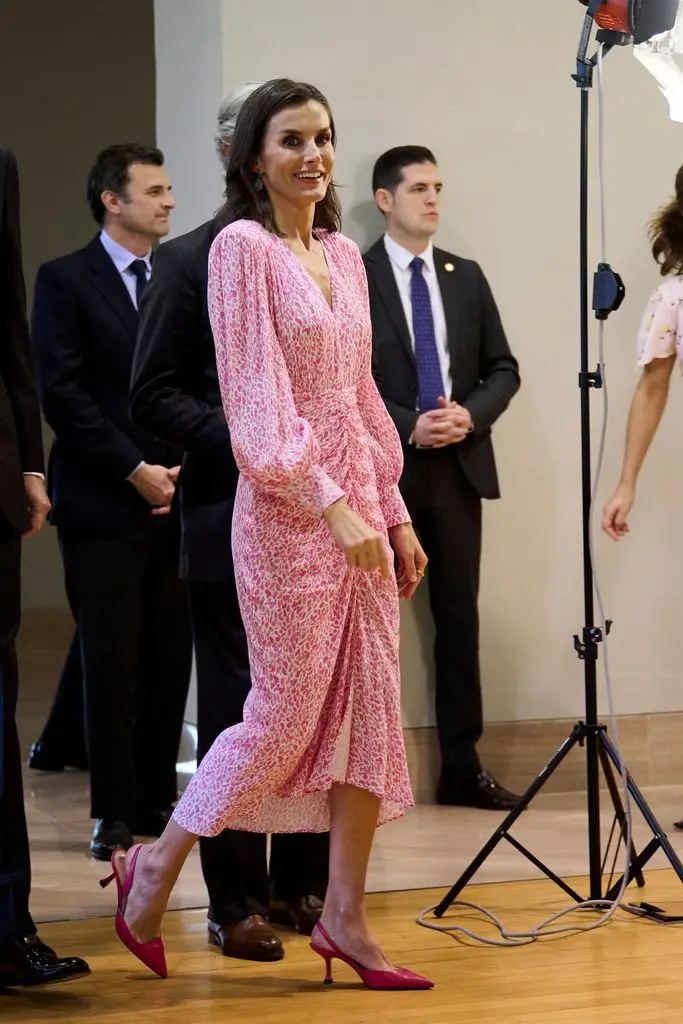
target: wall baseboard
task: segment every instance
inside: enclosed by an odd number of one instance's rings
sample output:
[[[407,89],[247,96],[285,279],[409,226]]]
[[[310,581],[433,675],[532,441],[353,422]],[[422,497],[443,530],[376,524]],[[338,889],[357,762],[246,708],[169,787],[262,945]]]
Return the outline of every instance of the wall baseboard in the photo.
[[[478,748],[482,764],[492,772],[500,783],[515,792],[522,793],[571,732],[575,721],[567,719],[494,723],[487,725]],[[678,784],[683,781],[683,711],[618,717],[618,727],[623,757],[638,786]],[[74,626],[68,608],[33,608],[25,610],[19,640],[19,651],[53,653],[57,662],[63,657],[72,637]],[[408,764],[416,803],[433,803],[439,773],[440,761],[436,728],[406,728],[404,734]],[[544,788],[544,792],[559,793],[582,792],[585,788],[586,753],[577,747],[566,759]],[[187,722],[181,746],[180,762],[191,763],[195,755],[196,728]]]
[[[491,771],[499,782],[515,793],[523,793],[571,732],[573,721],[552,720],[493,724],[487,727],[478,748],[482,764]],[[627,766],[639,787],[678,784],[683,780],[683,713],[629,716],[618,720],[619,737]],[[440,767],[440,758],[436,728],[404,729],[406,753],[415,802],[420,805],[434,802]],[[585,790],[586,763],[584,750],[577,746],[543,787],[545,793],[578,793]],[[196,726],[186,722],[179,757],[182,767],[182,790],[191,776],[196,749]],[[601,789],[607,787],[601,774]]]
[[[491,771],[500,783],[514,792],[521,793],[526,789],[571,732],[575,721],[569,719],[494,723],[486,726],[478,748],[482,764]],[[622,755],[631,774],[640,787],[675,784],[683,782],[683,711],[618,717],[617,724]],[[404,730],[409,769],[417,804],[433,802],[440,766],[437,734],[434,728]],[[545,793],[583,792],[586,784],[586,766],[585,751],[577,746],[543,787]]]

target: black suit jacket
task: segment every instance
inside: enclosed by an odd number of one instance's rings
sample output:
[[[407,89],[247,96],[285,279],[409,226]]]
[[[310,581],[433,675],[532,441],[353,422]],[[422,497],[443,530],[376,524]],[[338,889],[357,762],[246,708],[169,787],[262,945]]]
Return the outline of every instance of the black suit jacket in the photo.
[[[127,479],[141,461],[170,467],[179,463],[181,455],[135,428],[128,417],[129,383],[139,316],[118,271],[97,237],[87,247],[41,266],[36,279],[32,323],[32,333],[44,416],[56,435],[49,457],[48,484],[52,504],[51,521],[57,527],[108,532],[127,528],[150,518],[150,507]]]
[[[142,299],[140,325],[131,384],[131,418],[139,428],[185,450],[180,481],[180,501],[182,524],[181,575],[196,582],[225,582],[233,575],[230,534],[233,506],[239,474],[232,451],[218,383],[214,343],[207,306],[208,257],[212,242],[221,227],[214,219],[191,232],[163,244],[156,253],[153,276]]]
[[[474,488],[482,498],[498,498],[500,493],[491,436],[492,425],[507,407],[520,385],[518,364],[511,352],[491,290],[478,264],[435,248],[434,259],[445,311],[451,364],[452,392],[450,398],[467,408],[471,415],[475,429],[466,439],[450,448]],[[373,245],[364,256],[369,287],[373,334],[373,369],[379,388],[405,447],[418,459],[422,453],[413,450],[408,443],[418,417],[416,406],[418,391],[417,369],[410,335],[393,270],[382,238]]]
[[[28,328],[26,317],[26,299],[22,265],[19,211],[19,183],[15,157],[7,150],[0,147],[0,510],[17,532],[25,532],[30,524],[22,473],[27,471],[44,472],[40,410],[34,384]]]

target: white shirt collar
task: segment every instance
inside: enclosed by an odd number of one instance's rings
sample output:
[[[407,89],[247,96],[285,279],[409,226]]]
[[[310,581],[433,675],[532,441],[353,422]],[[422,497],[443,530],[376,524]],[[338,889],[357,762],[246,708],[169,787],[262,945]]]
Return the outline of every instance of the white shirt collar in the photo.
[[[145,257],[138,257],[122,246],[118,243],[103,229],[100,235],[100,241],[114,263],[119,273],[125,272],[136,259],[143,259],[147,266],[148,273],[151,273],[151,249]]]
[[[387,253],[390,259],[402,270],[407,270],[415,257],[415,255],[402,247],[385,232],[384,238],[384,242]],[[430,240],[426,249],[420,255],[426,266],[430,271],[434,272],[434,264],[433,245]]]

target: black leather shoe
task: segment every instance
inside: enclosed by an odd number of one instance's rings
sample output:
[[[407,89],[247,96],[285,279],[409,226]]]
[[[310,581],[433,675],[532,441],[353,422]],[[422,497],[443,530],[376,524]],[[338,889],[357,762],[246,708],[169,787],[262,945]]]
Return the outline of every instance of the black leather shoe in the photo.
[[[674,827],[679,830],[683,830],[683,819],[675,822],[674,823]]]
[[[270,962],[282,960],[284,953],[283,944],[262,915],[252,915],[233,924],[221,925],[210,920],[208,922],[208,936],[210,944],[218,947],[224,956],[253,961]]]
[[[437,803],[441,805],[462,806],[495,811],[510,811],[516,806],[521,798],[502,787],[487,770],[482,770],[475,778],[452,782],[443,779],[440,781],[437,793]]]
[[[36,741],[31,748],[28,760],[28,767],[36,771],[53,772],[61,772],[68,766],[83,771],[88,771],[88,761],[84,753],[73,755],[66,759],[55,755],[45,748],[41,741]]]
[[[173,813],[173,807],[147,811],[134,819],[131,825],[131,829],[134,835],[159,838],[163,833],[171,818]]]
[[[324,902],[314,895],[307,895],[296,900],[284,901],[272,900],[269,915],[269,919],[271,923],[291,928],[303,935],[310,936],[315,926],[321,918]]]
[[[53,949],[41,942],[38,936],[34,935],[24,940],[11,943],[0,947],[0,990],[17,986],[33,986],[66,982],[90,975],[89,965],[81,958],[59,958]]]
[[[129,828],[123,821],[107,821],[99,818],[96,822],[90,846],[91,855],[97,860],[110,861],[114,853],[118,849],[129,850],[134,844],[134,839]]]

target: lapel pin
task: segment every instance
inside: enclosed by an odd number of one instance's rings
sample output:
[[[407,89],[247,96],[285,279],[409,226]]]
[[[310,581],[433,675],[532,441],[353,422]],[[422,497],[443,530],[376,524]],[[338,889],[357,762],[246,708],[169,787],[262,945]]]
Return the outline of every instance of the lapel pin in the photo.
[[[454,271],[454,265],[449,262],[444,265],[444,267],[445,271],[450,272]]]

